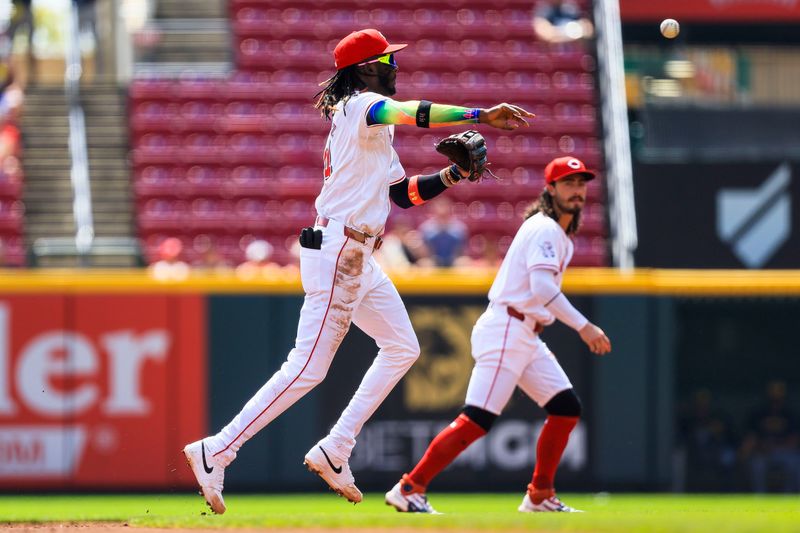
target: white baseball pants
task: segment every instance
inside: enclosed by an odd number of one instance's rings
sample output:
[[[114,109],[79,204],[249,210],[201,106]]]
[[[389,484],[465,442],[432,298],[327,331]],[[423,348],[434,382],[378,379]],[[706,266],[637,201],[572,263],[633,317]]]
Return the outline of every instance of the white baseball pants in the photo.
[[[475,363],[468,387],[465,403],[500,415],[517,385],[540,406],[544,406],[557,393],[573,387],[571,382],[553,354],[533,330],[534,324],[527,320],[524,322],[509,315],[505,306],[491,303],[474,326],[471,339],[472,353]]]
[[[216,435],[206,440],[206,447],[224,467],[235,459],[238,450],[248,440],[323,380],[338,348],[352,322],[375,340],[379,348],[378,355],[366,373],[357,391],[328,436],[337,447],[338,455],[345,459],[349,457],[361,428],[418,357],[420,348],[405,307],[394,285],[372,257],[374,238],[369,238],[363,244],[345,235],[343,225],[331,219],[326,227],[316,227],[324,232],[321,250],[301,248],[301,279],[306,294],[300,315],[295,346],[282,366],[246,404],[238,415]]]

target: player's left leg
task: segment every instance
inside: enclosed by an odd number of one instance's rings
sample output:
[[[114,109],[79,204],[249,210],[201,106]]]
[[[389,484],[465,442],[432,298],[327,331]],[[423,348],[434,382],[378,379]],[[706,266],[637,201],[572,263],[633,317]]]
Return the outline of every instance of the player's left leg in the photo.
[[[419,356],[420,348],[406,309],[395,287],[373,258],[365,270],[364,282],[368,284],[368,289],[355,307],[352,320],[360,329],[375,340],[379,350],[376,358],[364,376],[356,392],[329,434],[315,445],[306,456],[306,464],[322,477],[334,490],[355,502],[360,501],[361,494],[356,487],[348,462],[358,434],[364,425]],[[333,465],[337,465],[339,472],[332,470]],[[327,457],[323,456],[323,449]]]
[[[413,470],[408,474],[403,474],[400,480],[385,495],[385,502],[401,512],[437,513],[428,501],[426,493],[428,484],[443,470],[450,464],[472,443],[487,434],[498,415],[474,406],[466,405],[455,420],[442,430],[432,441],[423,456]]]
[[[578,511],[564,504],[556,496],[554,481],[557,469],[571,433],[578,421],[581,414],[581,403],[568,378],[553,355],[542,342],[536,356],[520,378],[519,385],[522,390],[547,411],[548,415],[537,442],[536,466],[531,482],[519,508],[520,512],[575,512]]]
[[[419,462],[411,472],[402,476],[401,480],[386,494],[386,503],[403,512],[432,512],[425,493],[430,482],[473,442],[486,434],[507,403],[516,387],[521,372],[530,360],[533,336],[532,331],[506,313],[490,307],[477,322],[471,337],[473,356],[476,362],[471,375],[466,397],[466,406],[458,417],[435,437]]]

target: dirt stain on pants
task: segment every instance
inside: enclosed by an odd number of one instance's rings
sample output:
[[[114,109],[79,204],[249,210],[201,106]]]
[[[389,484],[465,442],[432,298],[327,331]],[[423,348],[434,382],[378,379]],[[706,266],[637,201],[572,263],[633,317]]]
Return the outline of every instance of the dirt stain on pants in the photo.
[[[355,248],[344,251],[339,261],[335,275],[334,293],[329,315],[332,325],[335,329],[334,345],[338,347],[349,329],[352,320],[353,304],[357,299],[359,290],[361,286],[361,276],[364,266],[364,251],[360,248]]]

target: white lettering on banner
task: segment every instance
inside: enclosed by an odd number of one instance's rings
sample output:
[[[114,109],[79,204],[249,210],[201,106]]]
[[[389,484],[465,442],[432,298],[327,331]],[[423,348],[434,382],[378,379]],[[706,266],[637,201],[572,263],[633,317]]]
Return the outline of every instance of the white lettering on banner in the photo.
[[[29,477],[67,477],[75,471],[86,444],[86,430],[82,427],[9,426],[0,431],[0,478]]]
[[[89,342],[78,333],[53,331],[39,336],[22,350],[17,371],[17,382],[19,394],[32,409],[49,416],[59,416],[82,412],[95,403],[99,393],[96,384],[88,383],[75,387],[71,392],[63,392],[52,385],[52,377],[77,378],[94,375],[97,370],[98,364],[96,353]]]
[[[137,338],[132,331],[124,331],[107,334],[101,338],[101,343],[109,354],[111,372],[110,379],[110,396],[103,405],[104,412],[111,414],[146,414],[149,410],[149,403],[141,394],[140,388],[142,363],[147,358],[162,361],[166,359],[169,342],[168,334],[164,330],[148,332]]]
[[[24,405],[43,416],[58,417],[80,415],[95,406],[101,401],[100,355],[89,337],[78,332],[58,330],[45,331],[34,337],[20,350],[14,375],[11,345],[10,311],[7,304],[0,303],[0,417],[10,417],[18,412],[12,393],[11,376],[15,378],[16,391]],[[108,354],[108,394],[101,406],[103,412],[112,415],[148,415],[151,405],[141,392],[142,376],[146,359],[161,362],[166,360],[171,340],[168,330],[154,329],[137,334],[130,330],[111,331],[99,337],[101,346]],[[55,380],[77,383],[69,385],[62,383],[54,384]]]
[[[8,307],[4,304],[0,303],[0,415],[13,415],[16,411],[16,407],[10,396],[10,341],[8,337],[9,327],[9,314]]]
[[[355,470],[390,471],[396,472],[410,469],[423,454],[431,441],[449,422],[424,420],[398,421],[376,421],[365,425],[359,438],[359,445],[355,449],[349,465]],[[532,468],[536,458],[536,443],[544,422],[531,423],[520,420],[498,421],[487,436],[473,443],[454,461],[453,465],[477,470],[488,468],[509,471]],[[560,463],[570,470],[577,471],[583,469],[587,462],[588,449],[585,425],[580,421],[573,431]]]
[[[529,442],[533,433],[530,424],[522,421],[509,421],[493,429],[488,448],[491,463],[497,465],[503,470],[517,470],[525,467],[530,464],[533,450],[529,449]]]

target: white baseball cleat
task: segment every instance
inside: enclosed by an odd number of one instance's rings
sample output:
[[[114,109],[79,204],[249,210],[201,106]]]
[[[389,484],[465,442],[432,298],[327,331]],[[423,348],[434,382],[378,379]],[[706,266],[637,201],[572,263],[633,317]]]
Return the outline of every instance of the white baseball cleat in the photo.
[[[539,504],[534,504],[528,492],[527,491],[521,503],[518,508],[519,512],[529,513],[542,512],[560,512],[579,513],[584,511],[575,509],[563,503],[553,493],[550,497],[543,499]]]
[[[361,491],[355,486],[354,477],[351,471],[347,460],[342,460],[335,456],[318,444],[307,453],[304,459],[304,463],[310,471],[320,476],[329,486],[332,490],[349,501],[355,504],[361,502],[363,497]]]
[[[385,495],[385,500],[386,504],[392,506],[399,512],[439,514],[429,503],[423,489],[408,478],[408,475],[403,475],[402,479],[389,491]]]
[[[187,445],[183,450],[186,459],[200,487],[201,492],[212,511],[217,514],[223,514],[226,508],[222,494],[224,481],[224,471],[225,467],[220,465],[206,449],[202,440]]]

